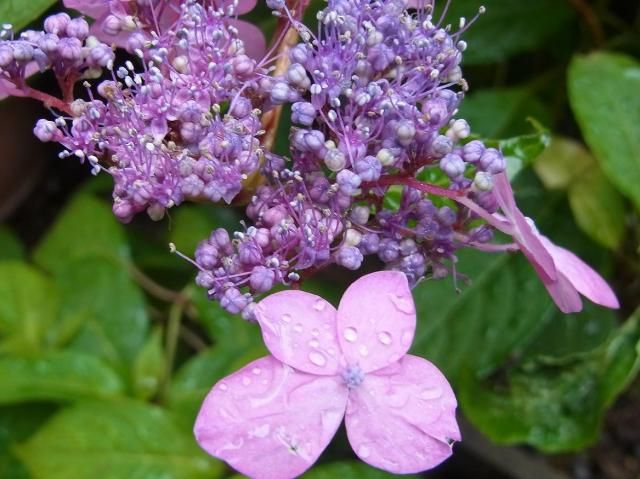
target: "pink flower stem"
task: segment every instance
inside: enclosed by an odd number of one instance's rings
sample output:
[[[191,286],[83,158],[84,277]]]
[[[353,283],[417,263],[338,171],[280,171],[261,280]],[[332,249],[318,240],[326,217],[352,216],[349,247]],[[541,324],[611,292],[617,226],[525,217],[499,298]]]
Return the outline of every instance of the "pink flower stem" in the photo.
[[[44,106],[50,108],[54,108],[58,110],[73,116],[73,115],[68,104],[58,98],[36,89],[30,87],[26,86],[21,89],[25,96],[37,100],[44,104]]]

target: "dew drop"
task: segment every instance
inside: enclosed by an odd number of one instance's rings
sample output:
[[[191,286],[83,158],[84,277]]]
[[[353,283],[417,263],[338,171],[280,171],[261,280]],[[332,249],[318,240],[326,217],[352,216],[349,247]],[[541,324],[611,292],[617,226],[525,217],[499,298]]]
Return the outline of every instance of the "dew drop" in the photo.
[[[308,345],[313,348],[318,348],[320,345],[319,341],[317,339],[313,339],[308,342]]]
[[[389,332],[383,331],[378,334],[378,340],[384,345],[390,345],[392,342],[392,338]]]
[[[312,351],[314,352],[309,353],[308,357],[311,362],[315,365],[321,367],[325,365],[326,364],[326,360],[325,356],[321,353],[317,351]]]
[[[408,299],[391,293],[390,292],[389,297],[391,301],[397,310],[406,314],[411,314],[415,313],[414,304],[412,298]]]
[[[302,333],[304,328],[303,329],[303,325],[300,323],[296,323],[293,328],[295,332],[300,333]]]
[[[292,319],[291,315],[287,314],[283,314],[281,318],[282,321],[286,323],[290,323]]]
[[[319,299],[314,303],[313,308],[314,310],[318,311],[322,311],[324,310],[326,306],[326,302],[323,300]]]
[[[227,387],[226,383],[220,383],[219,388],[221,391],[225,391],[228,390],[228,385]]]
[[[242,384],[245,386],[249,386],[251,384],[251,380],[248,376],[244,376],[242,379]]]
[[[358,337],[358,334],[356,329],[352,327],[346,327],[343,333],[345,340],[352,343],[356,341]]]
[[[256,367],[252,369],[252,373],[255,375],[260,375],[261,373],[261,369]]]
[[[314,328],[313,330],[312,328],[311,334],[316,337],[320,335],[320,331],[316,328]]]
[[[426,400],[431,400],[440,398],[442,395],[442,389],[438,387],[433,387],[435,388],[427,388],[420,392],[420,398]]]
[[[365,459],[369,457],[371,452],[369,448],[363,445],[359,446],[357,453],[360,458]]]
[[[330,347],[327,351],[331,356],[335,356],[336,352],[335,349],[331,348]]]
[[[368,356],[369,352],[368,348],[364,345],[360,345],[358,349],[359,352],[361,356],[365,357]]]

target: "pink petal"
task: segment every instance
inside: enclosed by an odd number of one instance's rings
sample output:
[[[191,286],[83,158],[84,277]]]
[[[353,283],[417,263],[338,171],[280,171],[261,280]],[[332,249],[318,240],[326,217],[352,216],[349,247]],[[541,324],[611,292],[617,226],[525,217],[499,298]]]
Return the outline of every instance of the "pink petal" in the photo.
[[[238,29],[238,36],[244,43],[245,53],[250,57],[258,61],[262,60],[266,53],[266,41],[263,33],[258,27],[248,22],[240,20],[229,19],[228,24]]]
[[[602,306],[614,309],[619,308],[619,303],[615,294],[605,280],[596,272],[578,257],[571,252],[554,244],[546,238],[542,238],[552,255],[557,268],[566,279],[578,292],[586,297],[593,302]]]
[[[341,422],[346,406],[347,390],[339,377],[320,377],[297,372],[269,355],[255,361],[217,383],[206,398],[196,420],[194,431],[197,441],[208,453],[225,461],[231,466],[249,477],[259,479],[286,479],[298,476],[310,467],[330,442]]]
[[[74,9],[85,15],[89,16],[93,18],[97,18],[109,11],[109,0],[64,0],[64,7]]]
[[[257,1],[258,0],[238,0],[238,2],[237,6],[235,10],[235,14],[240,15],[242,15],[249,12],[255,8]],[[228,2],[226,3],[230,4],[233,2]]]
[[[498,175],[494,175],[494,193],[500,207],[507,218],[512,224],[515,229],[514,238],[529,261],[533,264],[543,281],[549,281],[557,279],[557,272],[551,255],[547,250],[541,241],[538,233],[518,208],[516,204],[513,192],[506,173],[502,173]]]
[[[345,421],[349,440],[359,458],[375,467],[399,474],[415,473],[435,467],[452,454],[451,442],[462,439],[455,419],[456,399],[446,379],[434,365],[419,357],[407,355],[397,363],[385,369],[366,375],[361,385],[350,391]]]
[[[558,273],[558,278],[554,281],[543,281],[544,284],[547,290],[557,307],[565,314],[573,313],[581,311],[583,306],[582,301],[578,292],[568,279],[562,273]]]
[[[260,301],[255,310],[257,319],[261,327],[266,346],[275,357],[284,363],[301,371],[313,374],[326,375],[337,375],[340,365],[340,347],[336,338],[336,310],[330,303],[318,296],[303,291],[289,290],[273,294]]]
[[[338,339],[345,358],[350,365],[357,365],[365,372],[374,371],[382,368],[400,359],[408,350],[413,340],[416,324],[416,316],[415,307],[406,276],[402,272],[392,271],[382,271],[363,276],[350,285],[344,294],[338,308]]]

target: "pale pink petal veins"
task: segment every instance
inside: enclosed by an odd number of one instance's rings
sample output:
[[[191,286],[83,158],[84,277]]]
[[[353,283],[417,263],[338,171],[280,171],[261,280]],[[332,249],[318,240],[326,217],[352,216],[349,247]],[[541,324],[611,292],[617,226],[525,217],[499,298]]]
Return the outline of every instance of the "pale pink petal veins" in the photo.
[[[291,368],[272,357],[268,356],[257,360],[218,382],[206,397],[195,423],[194,432],[199,445],[210,454],[225,461],[235,469],[254,479],[288,479],[296,477],[312,466],[334,435],[343,418],[347,399],[347,390],[340,378],[305,374]]]
[[[340,347],[336,338],[336,309],[321,297],[303,291],[289,290],[272,294],[258,303],[255,310],[256,317],[260,325],[266,346],[275,357],[284,363],[301,371],[313,374],[326,375],[335,375],[339,371],[341,355]]]
[[[529,261],[535,266],[538,273],[543,281],[556,280],[557,274],[553,259],[540,240],[540,236],[532,225],[528,221],[516,205],[514,195],[506,173],[502,173],[494,176],[494,193],[498,203],[504,214],[511,223],[515,229],[514,238]]]
[[[589,266],[573,253],[565,249],[554,244],[546,238],[542,239],[553,258],[559,272],[564,275],[574,288],[581,294],[593,302],[602,306],[615,309],[619,308],[619,303],[615,294],[605,280]]]
[[[350,391],[345,419],[348,438],[354,450],[360,459],[375,467],[399,474],[415,473],[435,467],[451,455],[453,442],[462,439],[455,419],[456,399],[446,379],[434,365],[419,357],[407,355],[398,362],[384,369],[366,375],[362,384]]]
[[[358,366],[365,372],[374,371],[399,360],[408,350],[413,340],[416,324],[416,316],[415,307],[407,279],[403,273],[395,271],[382,271],[363,276],[350,285],[341,300],[338,309],[338,339],[344,355],[349,365]]]

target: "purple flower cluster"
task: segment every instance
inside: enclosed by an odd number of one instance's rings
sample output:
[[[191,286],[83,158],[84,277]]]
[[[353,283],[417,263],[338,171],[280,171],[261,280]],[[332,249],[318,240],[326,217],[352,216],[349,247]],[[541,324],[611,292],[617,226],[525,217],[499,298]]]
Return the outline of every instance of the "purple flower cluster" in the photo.
[[[77,155],[82,159],[86,158],[97,167],[99,159],[107,159],[105,168],[114,178],[114,214],[126,223],[137,213],[146,210],[152,219],[162,219],[165,210],[186,200],[231,201],[241,190],[243,181],[257,170],[261,153],[257,137],[261,132],[260,111],[253,106],[260,73],[255,61],[244,54],[243,43],[225,23],[223,12],[189,0],[183,4],[181,14],[173,28],[148,40],[141,32],[129,36],[128,45],[142,62],[142,68],[136,68],[130,60],[113,72],[112,79],[98,84],[96,97],[88,101],[76,100],[72,105],[74,116],[67,121],[60,117],[57,122],[41,121],[36,127],[36,135],[42,140],[54,139],[69,149],[63,156]]]
[[[396,193],[389,185],[402,185],[405,178],[418,177],[436,178],[442,191],[465,192],[489,204],[493,175],[505,170],[505,160],[497,149],[487,148],[478,140],[465,143],[471,132],[466,121],[454,117],[466,86],[459,67],[465,45],[457,34],[433,23],[431,5],[410,14],[403,0],[331,0],[319,16],[318,37],[301,25],[296,25],[303,41],[289,51],[290,65],[282,75],[266,78],[261,83],[271,105],[291,104],[290,159],[268,154],[262,170],[267,183],[257,191],[246,211],[254,226],[236,240],[233,248],[222,249],[212,240],[202,242],[195,256],[201,270],[197,281],[233,312],[252,307],[250,292],[261,293],[278,283],[295,281],[307,271],[334,263],[356,271],[366,255],[375,255],[390,268],[405,272],[413,283],[426,275],[441,277],[447,274],[445,263],[453,259],[454,251],[468,242],[486,242],[492,238],[489,228],[475,228],[468,210],[455,204],[435,206],[419,189],[403,187],[397,208],[385,207],[385,199]],[[291,15],[283,5],[277,3],[278,15]],[[239,293],[244,286],[250,293]]]

